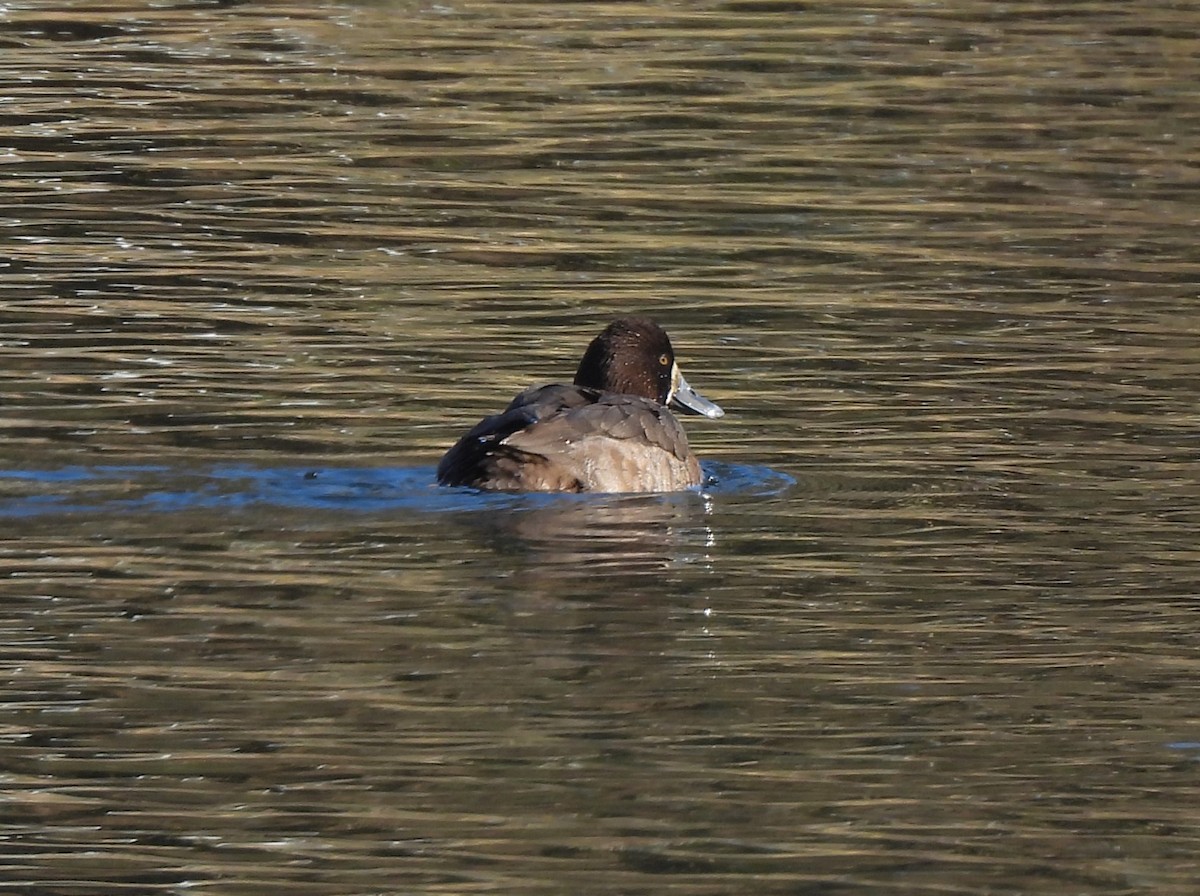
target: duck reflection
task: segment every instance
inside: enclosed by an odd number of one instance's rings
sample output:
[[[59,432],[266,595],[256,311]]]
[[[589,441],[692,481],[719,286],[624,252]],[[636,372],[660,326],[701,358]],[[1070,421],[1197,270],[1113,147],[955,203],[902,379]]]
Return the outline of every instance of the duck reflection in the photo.
[[[522,574],[554,579],[585,578],[599,573],[658,574],[671,568],[702,567],[708,564],[715,537],[706,520],[711,509],[710,498],[700,493],[685,492],[662,495],[627,495],[580,498],[563,498],[542,502],[535,506],[476,516],[466,521],[483,528],[487,544],[500,555],[522,555]]]

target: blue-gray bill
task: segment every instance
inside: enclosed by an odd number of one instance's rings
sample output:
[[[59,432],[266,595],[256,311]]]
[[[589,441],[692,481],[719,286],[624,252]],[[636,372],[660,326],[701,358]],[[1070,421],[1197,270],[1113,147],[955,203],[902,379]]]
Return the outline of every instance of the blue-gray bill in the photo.
[[[676,388],[671,398],[671,405],[681,410],[715,419],[724,416],[724,411],[720,406],[704,397],[697,392],[689,385],[684,377],[680,373]]]

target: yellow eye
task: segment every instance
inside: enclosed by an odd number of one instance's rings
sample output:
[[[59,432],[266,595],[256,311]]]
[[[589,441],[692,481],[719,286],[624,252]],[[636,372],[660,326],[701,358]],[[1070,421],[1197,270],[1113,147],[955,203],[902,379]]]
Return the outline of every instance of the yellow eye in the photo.
[[[658,361],[660,365],[665,367],[670,365],[670,359],[667,353],[662,353],[659,358]]]

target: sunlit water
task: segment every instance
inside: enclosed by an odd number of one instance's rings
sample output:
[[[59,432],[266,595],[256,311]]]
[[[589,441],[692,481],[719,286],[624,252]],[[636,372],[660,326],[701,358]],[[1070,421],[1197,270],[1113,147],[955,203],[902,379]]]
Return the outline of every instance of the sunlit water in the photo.
[[[0,318],[1,773],[5,792],[0,891],[27,894],[229,893],[1194,894],[1200,886],[1200,706],[1197,223],[1200,19],[1188,4],[803,4],[741,3],[10,4],[0,8],[2,268]],[[431,485],[437,458],[468,426],[532,382],[569,378],[585,344],[615,314],[651,313],[669,329],[688,380],[727,409],[725,419],[684,421],[710,482],[678,496],[488,496]]]

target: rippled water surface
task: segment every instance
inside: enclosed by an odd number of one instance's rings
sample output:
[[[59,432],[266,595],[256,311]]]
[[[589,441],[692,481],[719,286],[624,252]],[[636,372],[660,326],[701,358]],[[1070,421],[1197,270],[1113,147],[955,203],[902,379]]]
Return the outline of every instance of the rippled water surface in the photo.
[[[1200,886],[1200,508],[1199,9],[1194,3],[376,2],[359,5],[115,2],[0,6],[0,226],[0,782],[0,891],[32,896],[172,893],[1195,894]],[[431,485],[437,457],[469,425],[533,381],[569,378],[584,344],[614,315],[649,312],[668,328],[689,381],[726,407],[725,419],[684,421],[712,481],[700,492],[665,496],[481,496]]]

